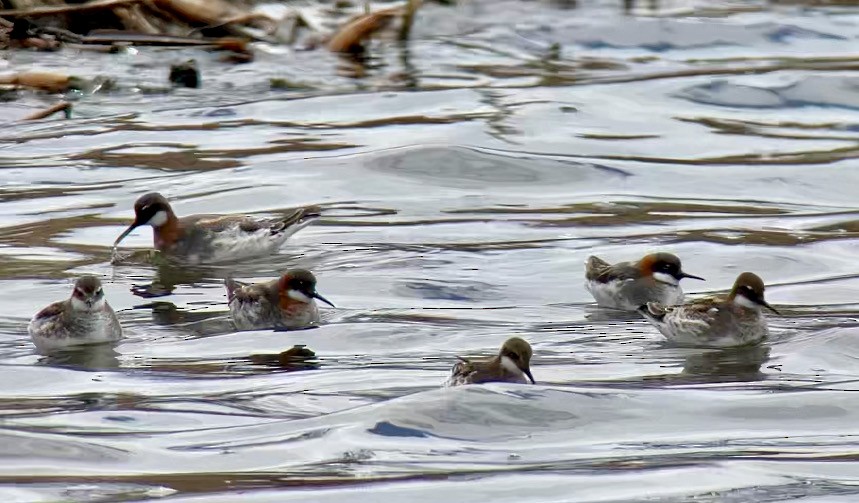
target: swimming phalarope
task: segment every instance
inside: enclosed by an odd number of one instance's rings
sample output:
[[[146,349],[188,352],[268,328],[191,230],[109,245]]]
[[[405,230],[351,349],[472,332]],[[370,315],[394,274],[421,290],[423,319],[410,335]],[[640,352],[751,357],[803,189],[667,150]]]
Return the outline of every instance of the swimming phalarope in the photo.
[[[682,270],[680,260],[677,256],[667,253],[656,253],[647,255],[637,262],[623,262],[611,264],[595,256],[589,257],[586,263],[586,288],[593,296],[599,306],[632,311],[647,302],[658,302],[670,305],[683,303],[683,292],[679,283],[682,278],[704,279],[700,277],[686,273]]]
[[[44,352],[79,345],[116,341],[121,338],[122,333],[120,324],[113,310],[105,299],[101,282],[97,277],[88,275],[79,278],[76,282],[70,298],[49,305],[36,314],[31,320],[28,326],[28,331],[38,350]]]
[[[291,329],[304,328],[317,324],[320,319],[318,309],[314,299],[318,299],[334,307],[336,306],[316,292],[316,279],[312,273],[303,269],[293,269],[288,271],[279,278],[265,282],[252,284],[243,284],[228,278],[225,282],[230,310],[234,323],[239,330],[248,330],[266,328],[284,328]]]
[[[518,337],[514,337],[505,341],[498,355],[487,359],[471,360],[462,358],[453,367],[445,386],[453,386],[491,382],[529,383],[526,377],[534,384],[534,380],[530,370],[530,360],[532,356],[532,349],[528,342]]]
[[[744,272],[738,276],[729,295],[701,299],[683,305],[667,306],[652,302],[642,306],[638,309],[668,340],[679,344],[718,347],[739,346],[761,342],[769,335],[765,318],[761,312],[764,307],[779,315],[777,310],[768,304],[764,298],[764,284],[760,277],[750,272]]]
[[[135,228],[146,225],[153,227],[154,247],[171,258],[191,264],[220,262],[270,254],[274,252],[292,235],[320,216],[319,207],[298,208],[282,219],[256,219],[249,216],[235,215],[193,215],[180,218],[176,216],[166,198],[159,193],[148,193],[137,199],[134,206],[135,220],[114,242],[114,249]]]

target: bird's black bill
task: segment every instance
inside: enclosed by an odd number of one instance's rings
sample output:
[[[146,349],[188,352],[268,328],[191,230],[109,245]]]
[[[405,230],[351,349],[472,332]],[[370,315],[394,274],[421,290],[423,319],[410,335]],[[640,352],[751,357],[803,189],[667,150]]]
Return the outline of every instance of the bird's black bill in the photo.
[[[532,384],[536,384],[536,383],[531,373],[530,369],[524,369],[523,371],[528,378],[529,378]]]
[[[706,281],[704,278],[694,275],[689,274],[684,272],[681,272],[678,279],[686,278],[695,279],[699,280]]]
[[[120,242],[129,234],[135,229],[141,225],[135,221],[115,240],[114,245],[113,243],[114,248],[117,247]]]
[[[313,297],[323,302],[324,302],[334,308],[336,308],[336,306],[332,303],[316,292],[313,292],[312,297]]]
[[[781,313],[765,301],[761,300],[759,303],[761,305],[777,315],[780,315]]]

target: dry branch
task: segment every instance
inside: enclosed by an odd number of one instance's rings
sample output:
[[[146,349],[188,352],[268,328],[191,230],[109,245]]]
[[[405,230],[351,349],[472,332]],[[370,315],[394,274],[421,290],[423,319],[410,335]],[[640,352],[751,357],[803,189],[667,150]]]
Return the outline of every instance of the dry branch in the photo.
[[[21,17],[36,17],[57,15],[61,14],[76,13],[92,10],[110,8],[142,2],[144,0],[95,0],[95,1],[82,4],[74,4],[52,7],[43,7],[28,9],[14,9],[0,10],[0,17],[8,17],[12,18]]]
[[[51,92],[61,92],[65,91],[69,88],[73,78],[67,75],[47,72],[21,72],[16,74],[0,76],[0,84],[11,85],[39,89]]]
[[[43,110],[41,110],[23,118],[22,120],[40,120],[48,117],[56,113],[61,112],[66,112],[67,118],[72,106],[70,102],[62,101],[54,105]]]
[[[357,52],[363,49],[363,42],[375,33],[387,27],[394,18],[402,13],[402,8],[396,7],[357,16],[340,27],[328,42],[327,48],[334,52]]]

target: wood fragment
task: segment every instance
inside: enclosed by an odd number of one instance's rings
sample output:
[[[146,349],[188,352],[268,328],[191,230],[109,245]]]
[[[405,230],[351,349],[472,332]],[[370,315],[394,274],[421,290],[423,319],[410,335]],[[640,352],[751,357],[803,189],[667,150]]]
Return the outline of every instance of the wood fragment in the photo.
[[[402,7],[395,7],[366,14],[359,15],[341,26],[329,41],[326,47],[333,52],[350,53],[362,52],[364,41],[377,32],[388,26],[393,19],[401,13]]]
[[[39,89],[51,92],[62,92],[68,90],[72,81],[72,77],[62,74],[43,72],[23,72],[15,74],[0,76],[0,84],[11,85]]]
[[[213,44],[213,40],[204,40],[197,38],[193,38],[178,36],[136,33],[122,30],[94,30],[88,35],[81,38],[80,42],[86,44],[103,44],[126,43],[138,45],[181,46],[205,46]]]
[[[241,12],[226,3],[219,0],[151,0],[158,8],[169,11],[178,17],[189,21],[206,25],[220,24],[224,20],[241,15]]]
[[[248,41],[245,39],[234,37],[224,37],[209,41],[216,49],[231,51],[239,53],[252,53],[248,45]]]
[[[23,118],[22,120],[39,120],[44,119],[58,112],[65,112],[68,119],[72,106],[70,102],[62,101],[52,106],[34,113]]]
[[[398,34],[399,41],[404,41],[408,40],[410,35],[412,26],[417,12],[422,3],[422,0],[407,0],[407,4],[404,10],[402,18],[402,22]]]
[[[43,7],[28,9],[10,9],[0,10],[0,17],[9,17],[13,18],[20,17],[39,17],[81,12],[109,8],[141,2],[144,0],[95,0],[95,1],[79,4],[71,4],[52,7]]]
[[[119,18],[125,28],[132,31],[153,35],[162,33],[163,31],[152,23],[151,17],[145,14],[139,5],[126,6],[116,7],[112,9],[114,14]]]

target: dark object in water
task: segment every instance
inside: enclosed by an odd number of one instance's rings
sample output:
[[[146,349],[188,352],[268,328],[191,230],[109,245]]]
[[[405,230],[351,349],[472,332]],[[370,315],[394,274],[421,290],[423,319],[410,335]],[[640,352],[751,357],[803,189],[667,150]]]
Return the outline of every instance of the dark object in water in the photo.
[[[316,356],[315,352],[309,349],[304,345],[295,345],[294,347],[282,352],[278,354],[258,354],[250,355],[250,359],[252,363],[259,365],[278,367],[288,370],[304,370],[317,368],[319,364],[312,362]]]
[[[196,61],[192,59],[180,64],[171,65],[169,79],[172,84],[176,86],[180,86],[192,88],[198,88],[200,84],[200,76]]]

